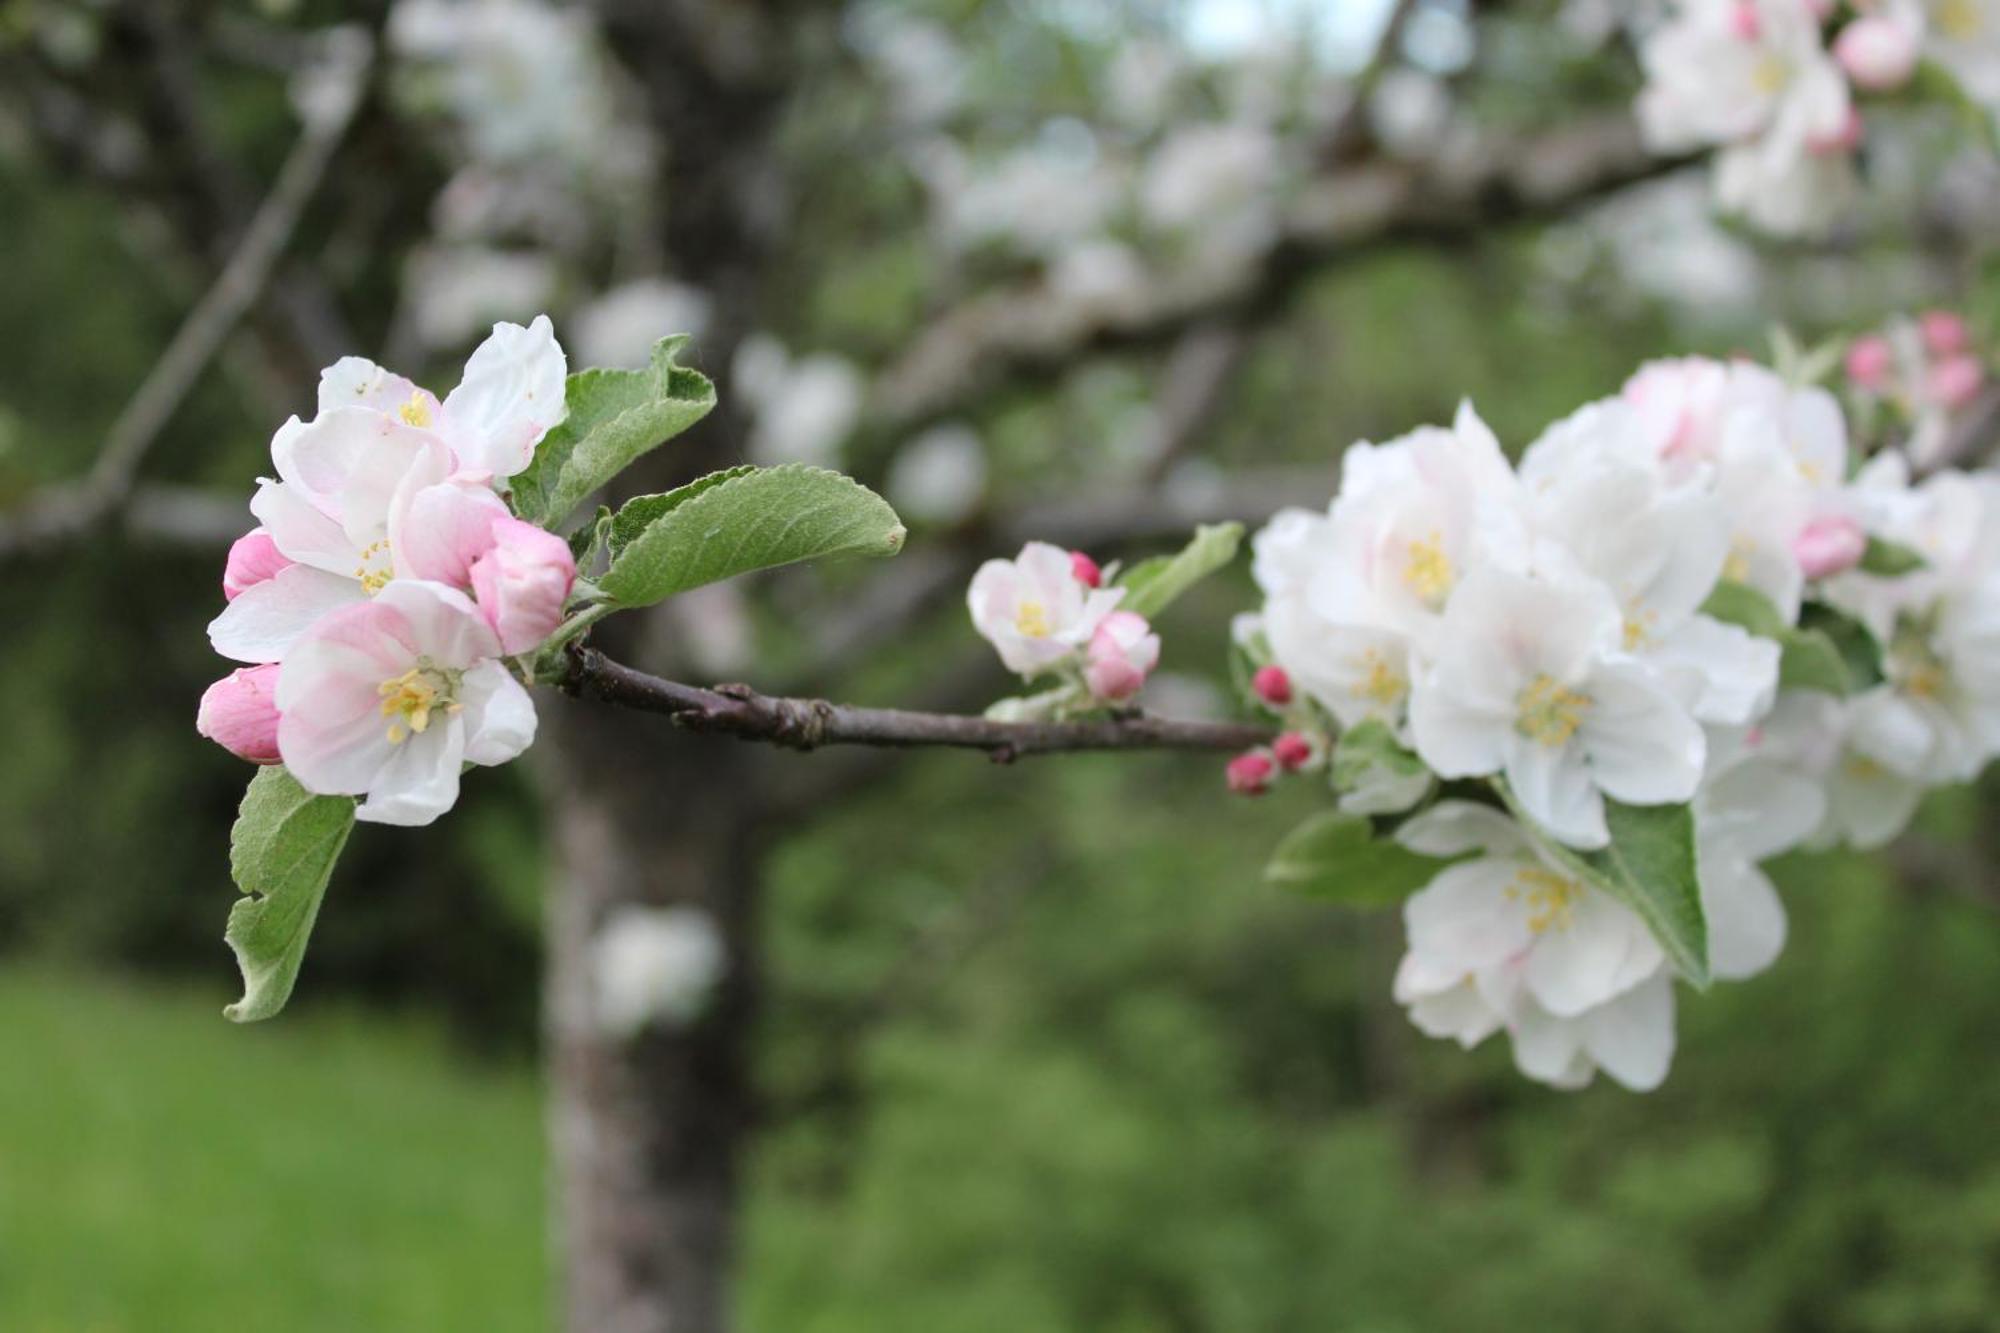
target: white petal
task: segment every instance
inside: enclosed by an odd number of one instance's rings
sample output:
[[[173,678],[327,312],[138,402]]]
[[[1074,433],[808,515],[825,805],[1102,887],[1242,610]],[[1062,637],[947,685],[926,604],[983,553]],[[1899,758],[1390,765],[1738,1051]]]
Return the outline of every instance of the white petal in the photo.
[[[1653,967],[1633,975],[1628,962],[1642,939],[1649,939],[1643,926],[1630,912],[1602,893],[1586,889],[1570,903],[1568,925],[1553,925],[1536,938],[1523,974],[1528,990],[1542,1007],[1558,1017],[1574,1017],[1613,998]],[[1648,963],[1657,964],[1657,950],[1646,954]]]
[[[1463,800],[1444,800],[1404,822],[1395,832],[1395,840],[1410,850],[1426,856],[1449,858],[1480,849],[1497,857],[1519,852],[1526,844],[1515,821],[1491,806]]]
[[[1750,977],[1768,968],[1782,951],[1788,930],[1784,906],[1769,878],[1755,864],[1733,857],[1702,857],[1700,877],[1703,907],[1709,930],[1710,963],[1716,977],[1731,980]]]
[[[1605,846],[1609,841],[1602,798],[1592,780],[1591,773],[1575,743],[1552,747],[1511,732],[1507,733],[1505,771],[1511,789],[1524,810],[1541,827],[1569,846],[1588,849]]]
[[[294,561],[344,576],[352,576],[360,560],[359,551],[346,535],[337,520],[311,503],[303,494],[287,484],[265,480],[250,503],[250,509],[269,533],[281,553]]]
[[[1600,665],[1583,687],[1592,699],[1578,735],[1596,785],[1615,799],[1636,805],[1689,801],[1699,784],[1706,757],[1706,740],[1700,727],[1646,668],[1628,660]]]
[[[211,642],[218,654],[238,661],[260,663],[281,661],[298,636],[330,611],[362,600],[365,596],[359,582],[300,564],[287,567],[271,578],[241,592],[207,628]]]
[[[567,362],[547,316],[539,316],[527,327],[501,322],[468,360],[462,380],[443,403],[443,424],[462,469],[487,472],[498,478],[512,477],[526,466],[543,435],[566,416],[565,389]]]
[[[404,826],[426,826],[454,805],[458,797],[465,742],[463,719],[452,717],[420,734],[413,734],[391,747],[391,754],[374,775],[356,815],[361,821]]]
[[[407,624],[409,640],[418,654],[445,668],[465,668],[502,655],[498,638],[467,595],[445,585],[427,581],[398,579],[385,586],[372,605],[399,613]]]
[[[1504,762],[1507,738],[1512,729],[1511,716],[1484,701],[1470,701],[1441,681],[1436,671],[1420,672],[1413,683],[1409,722],[1414,747],[1427,766],[1442,777],[1486,776],[1498,771]]]
[[[1444,868],[1426,887],[1404,902],[1404,915],[1411,953],[1421,955],[1428,964],[1465,974],[1504,962],[1527,947],[1532,938],[1525,913],[1517,900],[1507,896],[1522,863],[1509,858],[1485,858]]]
[[[1413,1024],[1429,1037],[1454,1039],[1462,1048],[1471,1049],[1501,1027],[1502,1017],[1486,1003],[1469,980],[1462,980],[1458,985],[1442,993],[1417,1000],[1409,1006],[1409,1015]]]
[[[1528,1077],[1560,1088],[1571,1089],[1583,1086],[1589,1082],[1592,1066],[1583,1052],[1581,1035],[1577,1021],[1558,1018],[1548,1014],[1530,1001],[1522,1006],[1510,1027],[1516,1066]]]
[[[364,407],[383,412],[393,412],[407,404],[420,392],[414,383],[362,357],[351,356],[343,358],[322,372],[318,392],[318,410],[322,414],[345,407]]]
[[[1580,1019],[1584,1050],[1614,1079],[1631,1091],[1644,1092],[1658,1087],[1668,1072],[1675,1046],[1675,1011],[1671,977],[1664,971],[1650,981]]]
[[[537,717],[529,692],[497,661],[488,661],[465,672],[460,695],[466,731],[465,758],[474,765],[497,765],[510,761],[528,748],[536,735]]]

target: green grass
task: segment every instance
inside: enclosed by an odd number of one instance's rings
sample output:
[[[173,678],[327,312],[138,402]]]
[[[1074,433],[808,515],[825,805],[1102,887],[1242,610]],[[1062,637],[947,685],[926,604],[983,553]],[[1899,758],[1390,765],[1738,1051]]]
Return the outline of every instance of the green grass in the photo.
[[[526,1069],[469,1067],[437,1036],[401,1023],[329,1013],[293,1014],[259,1029],[225,1023],[219,996],[9,966],[0,977],[0,1329],[15,1333],[188,1333],[345,1330],[503,1333],[549,1327],[540,1090]]]

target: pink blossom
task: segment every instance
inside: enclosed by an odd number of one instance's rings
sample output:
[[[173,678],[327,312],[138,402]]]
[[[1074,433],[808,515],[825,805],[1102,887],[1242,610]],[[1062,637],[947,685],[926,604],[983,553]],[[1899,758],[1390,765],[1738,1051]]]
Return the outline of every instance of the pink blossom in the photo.
[[[1283,667],[1273,664],[1258,668],[1252,678],[1252,689],[1259,699],[1273,707],[1283,707],[1291,703],[1293,695],[1290,677]]]
[[[231,601],[248,588],[271,579],[294,562],[279,551],[275,541],[267,530],[260,526],[238,538],[228,552],[222,584],[226,601]]]
[[[573,586],[576,573],[574,557],[564,540],[530,523],[509,516],[498,518],[491,526],[491,548],[471,565],[470,579],[480,612],[494,629],[505,652],[511,654],[529,651],[547,639],[562,622],[564,605]]]
[[[240,668],[210,686],[199,701],[196,731],[244,759],[256,764],[273,764],[280,761],[278,742],[279,716],[274,697],[279,668],[275,664]]]
[[[1805,576],[1810,579],[1826,578],[1853,568],[1861,560],[1867,544],[1866,535],[1857,520],[1845,515],[1828,515],[1811,520],[1793,540],[1792,550]]]
[[[1834,54],[1840,65],[1859,88],[1876,92],[1892,91],[1906,84],[1915,70],[1919,55],[1918,35],[1908,23],[1886,14],[1860,16],[1842,30],[1834,46]]]
[[[1923,312],[1918,319],[1925,348],[1935,357],[1949,357],[1965,351],[1969,344],[1969,335],[1964,320],[1957,314],[1942,309]]]
[[[1122,702],[1137,694],[1159,659],[1162,643],[1143,616],[1127,611],[1113,611],[1100,623],[1089,641],[1086,651],[1085,681],[1093,696],[1111,702]]]
[[[1984,368],[1976,358],[1968,355],[1958,355],[1942,361],[1930,368],[1927,385],[1930,396],[1949,411],[1956,411],[1968,406],[1978,394],[1984,382]]]
[[[1226,766],[1225,774],[1227,785],[1232,792],[1252,796],[1261,795],[1268,787],[1274,772],[1273,759],[1262,750],[1251,750],[1235,757]]]
[[[1879,335],[1868,335],[1856,339],[1851,343],[1846,354],[1845,367],[1848,378],[1859,387],[1875,393],[1884,388],[1893,365],[1893,352],[1887,340]]]

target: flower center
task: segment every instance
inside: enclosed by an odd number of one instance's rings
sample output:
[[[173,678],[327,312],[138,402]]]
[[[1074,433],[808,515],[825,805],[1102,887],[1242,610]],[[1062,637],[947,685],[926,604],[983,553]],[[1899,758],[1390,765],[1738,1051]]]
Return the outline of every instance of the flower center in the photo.
[[[1588,696],[1563,686],[1547,674],[1539,674],[1517,696],[1516,730],[1522,735],[1543,745],[1557,747],[1565,744],[1573,737],[1592,701]]]
[[[398,410],[397,415],[402,421],[411,426],[419,428],[428,428],[432,423],[432,413],[429,405],[421,391],[416,391]]]
[[[1350,689],[1355,698],[1375,703],[1384,707],[1392,707],[1401,702],[1407,692],[1408,686],[1406,678],[1391,666],[1379,651],[1369,648],[1354,660],[1362,678]]]
[[[1454,581],[1454,571],[1450,560],[1444,551],[1441,533],[1433,531],[1428,537],[1409,543],[1403,576],[1407,586],[1432,610],[1439,609],[1449,593]]]
[[[361,561],[354,570],[354,577],[360,581],[365,592],[371,596],[381,591],[393,579],[393,564],[390,558],[391,548],[388,539],[383,539],[371,543],[360,552]]]
[[[1790,69],[1786,62],[1775,54],[1765,53],[1758,59],[1751,72],[1751,84],[1756,92],[1764,96],[1773,96],[1783,90],[1790,80]]]
[[[1635,608],[1627,614],[1623,627],[1623,646],[1627,652],[1636,651],[1653,640],[1653,627],[1657,620],[1657,613]]]
[[[381,717],[391,720],[387,729],[387,739],[392,745],[401,743],[413,734],[422,734],[428,729],[434,713],[456,714],[462,706],[455,697],[459,673],[439,669],[427,659],[420,659],[418,665],[402,675],[378,685]]]
[[[1723,577],[1734,582],[1746,582],[1750,573],[1750,556],[1753,548],[1747,539],[1739,537],[1732,544],[1723,568]]]
[[[1531,931],[1539,935],[1551,929],[1565,930],[1573,923],[1575,902],[1582,895],[1582,885],[1541,866],[1524,866],[1517,872],[1514,882],[1506,891],[1507,900],[1524,903],[1529,912],[1528,923]]]
[[[1052,631],[1046,608],[1039,601],[1027,600],[1018,605],[1015,620],[1015,626],[1018,632],[1028,638],[1041,639],[1049,637]]]
[[[1978,0],[1943,0],[1936,8],[1935,16],[1940,31],[1949,38],[1955,40],[1968,40],[1978,35],[1984,26]]]

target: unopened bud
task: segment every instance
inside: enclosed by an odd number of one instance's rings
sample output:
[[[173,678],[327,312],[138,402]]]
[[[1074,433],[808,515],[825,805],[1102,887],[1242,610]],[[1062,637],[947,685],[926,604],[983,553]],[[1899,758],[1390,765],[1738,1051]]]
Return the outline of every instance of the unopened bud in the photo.
[[[280,666],[269,664],[238,669],[209,687],[200,700],[196,731],[246,760],[259,764],[280,763],[277,739],[279,716],[273,699]]]
[[[1259,668],[1252,677],[1252,689],[1259,699],[1273,707],[1284,707],[1292,701],[1293,693],[1288,673],[1280,666],[1273,664]]]
[[[1845,369],[1849,380],[1859,387],[1872,392],[1879,392],[1886,386],[1893,363],[1893,353],[1886,339],[1878,335],[1868,335],[1855,339],[1849,346],[1845,361]]]
[[[1089,588],[1095,589],[1101,586],[1103,579],[1101,566],[1089,555],[1081,551],[1071,551],[1070,555],[1072,571],[1075,578]]]
[[[1230,790],[1239,794],[1253,796],[1264,794],[1274,773],[1273,759],[1262,750],[1252,750],[1239,755],[1230,761],[1226,768],[1226,781]]]
[[[1914,73],[1919,57],[1919,38],[1908,24],[1887,15],[1863,15],[1847,25],[1841,32],[1834,46],[1835,58],[1857,87],[1874,92],[1887,92],[1902,87]]]
[[[1866,549],[1867,539],[1859,523],[1848,515],[1830,515],[1811,520],[1794,540],[1792,549],[1802,571],[1808,579],[1826,578],[1847,571],[1860,562]]]
[[[1933,366],[1929,374],[1927,385],[1931,397],[1948,410],[1957,411],[1969,405],[1978,394],[1984,382],[1984,369],[1976,358],[1960,354]]]
[[[1272,754],[1279,765],[1288,772],[1297,772],[1312,760],[1313,746],[1303,734],[1296,732],[1284,732],[1272,742]]]
[[[1753,42],[1761,38],[1763,27],[1761,18],[1754,0],[1738,0],[1731,15],[1731,26],[1737,37],[1746,42]]]
[[[1956,313],[1940,310],[1923,312],[1919,319],[1922,339],[1927,350],[1932,356],[1949,357],[1965,351],[1970,341],[1965,321]]]

